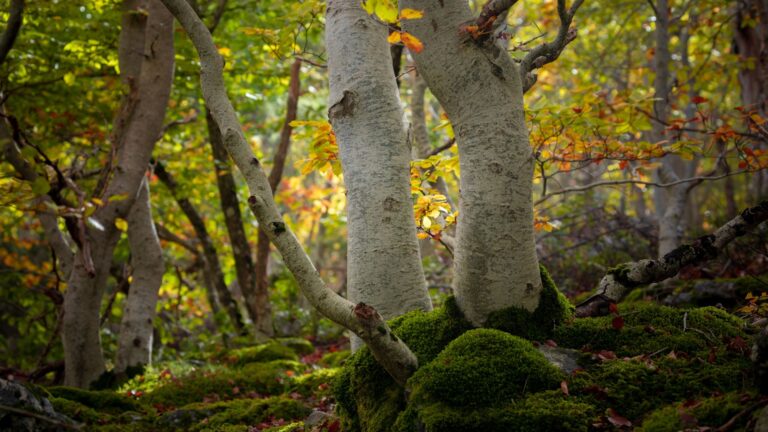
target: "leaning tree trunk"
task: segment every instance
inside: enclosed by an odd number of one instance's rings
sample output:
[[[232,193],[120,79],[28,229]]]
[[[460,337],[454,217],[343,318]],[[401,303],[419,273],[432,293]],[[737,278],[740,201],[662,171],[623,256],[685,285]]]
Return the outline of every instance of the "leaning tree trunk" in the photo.
[[[519,68],[504,50],[492,43],[478,44],[459,28],[475,19],[466,2],[437,0],[428,1],[402,0],[400,7],[424,10],[424,19],[403,21],[403,28],[424,42],[424,50],[419,54],[413,54],[418,69],[445,110],[453,125],[458,145],[461,171],[459,213],[456,241],[454,277],[455,293],[459,305],[469,320],[481,326],[491,312],[513,306],[533,311],[538,306],[542,283],[535,250],[533,226],[532,183],[533,166],[523,108],[523,89]]]
[[[147,365],[151,363],[154,320],[159,288],[160,288],[165,270],[161,247],[152,217],[148,180],[142,182],[137,198],[128,216],[128,237],[131,254],[132,277],[124,307],[119,336],[115,367],[115,372],[119,374],[126,372],[128,368]]]
[[[124,3],[123,28],[121,34],[120,65],[123,81],[131,88],[114,123],[113,144],[117,150],[117,162],[106,190],[101,198],[107,204],[99,209],[91,216],[103,229],[88,227],[82,229],[83,236],[77,240],[79,248],[64,297],[64,314],[62,332],[65,361],[65,385],[87,387],[105,370],[100,338],[100,305],[114,249],[120,234],[115,227],[117,217],[126,217],[134,201],[147,168],[154,144],[161,131],[173,77],[173,22],[171,16],[158,0],[143,1],[131,0]],[[117,196],[126,198],[121,200],[109,200]],[[147,13],[136,13],[140,8]]]
[[[375,357],[396,382],[403,385],[418,367],[418,360],[401,339],[393,336],[385,321],[375,309],[363,303],[354,304],[339,296],[327,287],[276,206],[267,177],[245,138],[241,125],[226,92],[223,76],[223,61],[208,30],[185,0],[162,0],[182,24],[193,43],[200,57],[201,69],[201,84],[203,95],[222,134],[226,148],[245,179],[251,194],[249,204],[261,227],[265,228],[270,240],[281,254],[286,265],[295,277],[299,287],[312,305],[328,318],[350,330],[366,342]]]
[[[409,175],[410,149],[404,128],[402,111],[387,41],[387,28],[376,21],[364,11],[357,0],[333,0],[328,3],[326,19],[326,45],[329,55],[329,76],[330,84],[329,117],[338,141],[348,200],[348,297],[353,302],[362,302],[374,306],[386,320],[415,309],[430,310],[431,304],[426,287],[416,236]]]

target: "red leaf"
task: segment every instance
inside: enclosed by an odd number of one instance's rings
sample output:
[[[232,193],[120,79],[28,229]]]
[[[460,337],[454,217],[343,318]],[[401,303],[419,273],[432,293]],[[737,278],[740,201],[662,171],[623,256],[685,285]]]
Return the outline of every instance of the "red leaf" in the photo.
[[[552,347],[556,347],[558,346],[556,342],[550,339],[549,339],[545,341],[545,343],[546,345]]]
[[[614,410],[612,408],[608,408],[606,412],[608,421],[615,426],[624,427],[631,427],[633,423],[626,418],[620,415]]]
[[[615,353],[611,351],[603,350],[597,353],[597,358],[601,360],[602,361],[609,360],[613,360],[617,358]]]
[[[623,317],[619,316],[617,316],[613,318],[612,323],[612,327],[617,330],[621,330],[624,326],[624,321]]]
[[[572,109],[574,113],[578,114],[582,113],[583,109],[584,108],[578,107],[573,107]]]
[[[612,303],[609,305],[609,309],[611,313],[617,314],[618,312],[617,304],[616,303]]]
[[[708,99],[700,96],[693,96],[695,97],[691,98],[691,102],[695,104],[699,104],[704,103],[708,101]]]
[[[711,348],[709,353],[708,356],[708,360],[707,358],[708,363],[712,364],[715,363],[716,359],[716,354],[714,348]]]
[[[340,430],[340,422],[338,419],[336,420],[328,425],[327,424],[327,428],[328,432],[339,432]]]
[[[561,380],[560,387],[562,392],[565,396],[569,396],[569,391],[567,382],[564,379],[562,382]]]

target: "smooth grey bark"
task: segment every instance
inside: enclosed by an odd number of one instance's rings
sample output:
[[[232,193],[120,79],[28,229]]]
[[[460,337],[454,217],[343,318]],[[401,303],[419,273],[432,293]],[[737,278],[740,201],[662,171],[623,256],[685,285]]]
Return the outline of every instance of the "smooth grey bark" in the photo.
[[[365,12],[357,0],[330,0],[326,15],[326,44],[328,59],[330,90],[328,115],[337,138],[347,194],[347,219],[348,241],[347,249],[348,297],[354,303],[363,302],[376,308],[386,320],[413,310],[430,310],[432,306],[428,295],[417,242],[410,186],[410,148],[404,128],[403,113],[393,72],[386,28]],[[358,345],[353,339],[353,349]]]
[[[165,271],[162,251],[152,218],[149,187],[146,177],[141,184],[139,193],[127,218],[128,226],[127,232],[131,256],[132,278],[124,305],[115,364],[115,372],[119,374],[125,372],[127,368],[151,364],[153,327],[158,294]]]
[[[190,37],[200,57],[201,67],[201,84],[204,98],[223,135],[226,148],[245,179],[251,193],[249,205],[260,225],[265,228],[270,239],[282,256],[285,263],[296,279],[299,287],[312,305],[332,321],[349,329],[366,342],[374,356],[395,381],[403,385],[418,366],[417,358],[400,339],[392,336],[391,330],[376,309],[362,303],[354,304],[339,296],[327,287],[293,233],[285,223],[275,204],[267,177],[244,136],[241,124],[227,95],[223,77],[223,61],[208,30],[185,0],[162,0],[180,22]]]
[[[98,209],[91,218],[104,229],[90,226],[84,229],[83,238],[75,239],[79,247],[74,266],[64,297],[64,314],[62,332],[65,360],[65,385],[87,388],[104,370],[104,361],[101,349],[99,315],[104,286],[107,279],[113,251],[120,234],[114,224],[117,217],[126,217],[135,199],[144,176],[155,142],[161,131],[173,77],[173,21],[167,10],[156,0],[143,1],[129,0],[124,3],[124,14],[120,53],[121,79],[131,88],[117,116],[113,131],[113,138],[117,154],[117,161],[102,198],[106,205]],[[117,196],[126,198],[122,200],[109,200]],[[140,8],[147,13],[134,13]]]
[[[532,190],[533,161],[524,117],[521,78],[519,69],[506,52],[492,42],[477,43],[460,31],[461,26],[475,19],[466,2],[455,0],[437,0],[425,1],[405,0],[400,2],[400,8],[416,8],[424,11],[424,19],[403,21],[403,28],[421,40],[425,46],[420,54],[412,53],[418,69],[445,110],[452,123],[458,145],[461,171],[459,208],[454,265],[454,285],[457,302],[468,319],[478,326],[483,324],[491,312],[513,306],[533,311],[538,305],[542,284],[534,245]]]
[[[671,83],[670,71],[671,55],[669,46],[670,36],[669,32],[670,22],[670,13],[668,0],[656,0],[655,42],[654,65],[655,76],[654,81],[655,98],[654,107],[655,120],[652,127],[651,138],[658,143],[667,139],[665,131],[670,109]],[[654,193],[655,209],[659,228],[658,243],[658,258],[662,257],[679,246],[682,242],[684,230],[684,216],[688,198],[688,185],[681,184],[667,188],[655,188]],[[682,173],[686,164],[678,157],[671,154],[662,159],[661,165],[654,173],[655,177],[663,183],[670,183],[678,181],[687,175]],[[695,164],[692,171],[695,173]],[[692,169],[689,164],[688,170]]]

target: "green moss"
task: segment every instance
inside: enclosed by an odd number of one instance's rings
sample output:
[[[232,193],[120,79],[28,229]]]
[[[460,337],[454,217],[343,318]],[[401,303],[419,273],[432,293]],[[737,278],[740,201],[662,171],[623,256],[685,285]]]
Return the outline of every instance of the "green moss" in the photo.
[[[255,392],[261,394],[278,394],[283,392],[287,389],[290,382],[290,375],[303,371],[307,367],[299,362],[288,360],[275,360],[267,363],[250,363],[239,369],[223,370],[215,372],[195,372],[166,383],[158,387],[146,395],[145,399],[148,403],[160,405],[164,407],[177,407],[200,401],[207,397],[212,397],[222,399],[231,399],[250,392]]]
[[[399,432],[409,432],[415,430],[424,430],[428,432],[506,432],[510,431],[531,432],[558,430],[573,432],[586,432],[596,412],[595,408],[573,398],[566,397],[559,391],[546,391],[533,394],[520,401],[502,407],[469,409],[441,404],[435,404],[421,407],[417,410],[410,406],[399,418],[392,431]]]
[[[311,411],[301,402],[285,397],[273,397],[265,399],[240,399],[211,403],[197,403],[186,405],[178,410],[166,413],[158,419],[158,425],[165,428],[199,431],[209,429],[218,430],[222,428],[240,425],[252,426],[269,419],[280,419],[291,420],[303,418]]]
[[[53,397],[50,401],[55,411],[79,422],[91,424],[101,422],[106,422],[112,417],[107,414],[101,414],[92,408],[77,402],[63,398]]]
[[[281,426],[277,426],[268,428],[263,430],[263,432],[299,432],[304,431],[304,422],[294,422]]]
[[[308,355],[314,353],[315,349],[311,342],[305,339],[296,337],[288,337],[286,338],[279,338],[275,340],[277,342],[289,348],[299,355],[301,356]]]
[[[672,432],[710,426],[714,430],[727,422],[738,413],[744,409],[743,394],[737,393],[729,393],[729,394],[708,398],[698,401],[689,401],[664,407],[652,413],[647,417],[638,430],[642,432]],[[750,417],[742,415],[742,419],[733,426],[735,428],[744,427]]]
[[[104,390],[96,391],[86,390],[70,387],[52,387],[48,389],[52,397],[76,402],[100,412],[112,414],[119,414],[126,411],[142,411],[145,409],[143,405],[137,401],[112,391]]]
[[[330,385],[338,374],[340,370],[339,368],[331,368],[329,369],[318,369],[302,375],[295,376],[292,380],[290,387],[290,391],[294,391],[305,396],[315,395],[318,396],[323,396],[330,393]]]
[[[558,289],[545,268],[540,266],[541,277],[543,286],[538,307],[533,313],[517,306],[494,312],[489,315],[484,327],[498,329],[531,340],[543,340],[549,338],[556,326],[569,320],[573,315],[574,308],[567,299]]]
[[[326,367],[341,367],[351,354],[351,351],[347,350],[343,350],[341,351],[331,352],[324,355],[318,362],[319,365]]]
[[[661,306],[642,304],[619,306],[625,325],[621,328],[616,330],[612,324],[613,316],[577,319],[556,328],[553,337],[560,346],[579,349],[604,350],[615,351],[618,356],[631,356],[654,353],[660,350],[681,351],[688,353],[695,353],[708,350],[711,345],[719,344],[724,337],[745,336],[742,329],[744,323],[739,319],[714,307],[684,310]]]
[[[367,348],[363,348],[349,358],[333,384],[333,392],[337,401],[337,407],[345,430],[354,430],[363,432],[387,430],[406,406],[403,389],[394,383],[391,378],[376,361]],[[434,359],[443,348],[454,339],[472,327],[463,317],[453,298],[448,298],[442,306],[430,312],[414,311],[392,320],[389,324],[395,335],[399,337],[407,344],[417,357],[420,364],[425,364]]]
[[[289,360],[298,361],[298,356],[293,349],[276,341],[271,341],[267,343],[252,347],[243,348],[231,351],[228,356],[229,361],[236,366],[242,366],[249,363],[256,363],[267,362],[275,360]]]
[[[547,361],[543,355],[528,341],[497,330],[489,329],[476,329],[467,332],[452,342],[431,362],[421,367],[408,381],[408,385],[412,390],[412,400],[418,404],[426,402],[439,402],[458,407],[489,407],[512,402],[519,399],[527,392],[534,392],[557,387],[564,375]]]

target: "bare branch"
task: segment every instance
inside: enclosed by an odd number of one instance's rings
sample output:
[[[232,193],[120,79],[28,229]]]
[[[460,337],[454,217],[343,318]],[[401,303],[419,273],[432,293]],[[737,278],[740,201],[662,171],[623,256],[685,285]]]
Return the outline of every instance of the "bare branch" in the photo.
[[[736,238],[745,234],[768,219],[768,201],[764,201],[756,206],[745,210],[739,215],[721,227],[713,234],[701,237],[690,244],[683,245],[665,255],[659,259],[647,259],[620,265],[603,277],[598,287],[597,293],[576,307],[576,314],[580,317],[605,315],[609,313],[610,304],[619,302],[632,288],[663,281],[675,275],[686,266],[699,263],[714,258],[729,243]]]
[[[597,182],[582,186],[563,189],[555,192],[550,193],[542,197],[533,204],[538,205],[557,195],[565,194],[575,192],[579,192],[603,186],[611,186],[631,184],[643,185],[664,188],[672,187],[681,184],[689,183],[693,182],[712,181],[721,179],[735,175],[749,173],[750,171],[743,170],[716,176],[700,176],[687,178],[666,183],[626,179],[628,180],[610,180]]]
[[[566,6],[566,0],[558,0],[557,9],[560,22],[560,26],[555,40],[543,43],[532,49],[522,60],[520,66],[520,70],[523,86],[523,91],[526,92],[535,84],[537,78],[533,71],[557,59],[566,46],[577,37],[577,32],[575,28],[570,28],[577,9],[582,5],[584,0],[576,0],[569,9]]]
[[[495,22],[501,16],[505,17],[508,10],[517,3],[518,0],[489,0],[484,6],[480,14],[475,22],[480,32],[489,33]]]

